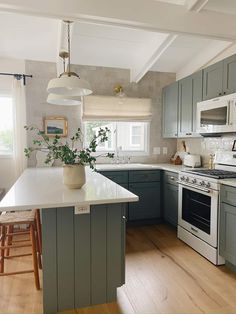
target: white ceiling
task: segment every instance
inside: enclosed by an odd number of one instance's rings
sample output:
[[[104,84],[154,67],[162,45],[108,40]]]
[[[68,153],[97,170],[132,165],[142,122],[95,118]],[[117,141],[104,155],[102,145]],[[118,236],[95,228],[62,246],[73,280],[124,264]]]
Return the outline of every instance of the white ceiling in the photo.
[[[194,58],[198,60],[198,67],[203,66],[227,47],[230,43],[222,41],[201,37],[179,34],[175,36],[168,33],[150,31],[119,26],[81,22],[76,21],[73,25],[72,38],[72,63],[77,64],[123,68],[130,69],[136,78],[141,78],[148,70],[168,72],[183,72],[184,66],[187,70],[189,64],[191,64],[191,70]],[[0,12],[0,29],[5,31],[0,31],[0,58],[10,58],[57,62],[61,35],[61,23],[60,19],[33,16],[14,13]],[[209,0],[203,10],[206,15],[208,10],[233,14],[236,10],[236,0],[224,0],[224,6],[221,0]],[[167,2],[169,6],[184,5],[187,12],[186,0],[154,0],[156,1]],[[215,56],[213,51],[215,48]]]
[[[236,0],[208,0],[208,1],[204,9],[207,10],[223,13],[234,15],[236,15]]]
[[[60,21],[53,19],[41,18],[32,16],[0,12],[0,57],[3,58],[29,59],[33,60],[50,61],[55,61],[57,54],[58,36],[58,32]]]
[[[168,34],[151,32],[140,30],[130,29],[119,27],[82,23],[76,22],[73,28],[72,43],[72,62],[76,64],[113,67],[124,68],[131,68],[136,61],[140,56],[145,57],[149,52],[152,46],[159,47],[163,42],[167,38]]]

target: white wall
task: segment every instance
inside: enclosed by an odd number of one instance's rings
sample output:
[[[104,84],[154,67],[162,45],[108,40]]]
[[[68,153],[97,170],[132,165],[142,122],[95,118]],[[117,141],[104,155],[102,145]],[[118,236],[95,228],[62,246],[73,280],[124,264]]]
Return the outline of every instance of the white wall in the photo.
[[[15,176],[14,172],[13,161],[12,157],[6,157],[0,156],[0,188],[4,188],[7,190],[11,187],[15,180]],[[0,71],[6,73],[6,72],[13,73],[25,73],[25,62],[22,60],[10,59],[6,59],[0,58]],[[0,76],[0,93],[4,93],[11,94],[12,82],[12,77],[4,76]]]

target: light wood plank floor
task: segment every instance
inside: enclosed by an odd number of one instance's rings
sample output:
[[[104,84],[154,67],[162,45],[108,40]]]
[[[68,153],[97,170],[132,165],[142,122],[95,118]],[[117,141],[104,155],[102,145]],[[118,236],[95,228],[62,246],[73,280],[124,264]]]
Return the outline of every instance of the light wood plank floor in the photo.
[[[161,314],[236,314],[236,275],[224,266],[216,267],[198,254],[182,242],[176,238],[176,232],[171,227],[163,225],[127,229],[126,283],[124,286],[118,289],[118,303],[107,304],[81,309],[64,314]],[[0,278],[0,314],[37,314],[42,313],[42,297],[41,292],[37,292],[34,287],[33,274]],[[8,261],[8,269],[29,267],[31,263],[30,258],[24,258]]]

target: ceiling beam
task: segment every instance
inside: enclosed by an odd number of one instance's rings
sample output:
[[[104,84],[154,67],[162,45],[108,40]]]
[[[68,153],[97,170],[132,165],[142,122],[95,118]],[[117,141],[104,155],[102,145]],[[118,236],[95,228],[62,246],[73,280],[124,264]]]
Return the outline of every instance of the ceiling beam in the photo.
[[[206,37],[215,39],[232,41],[236,40],[235,21],[235,16],[233,15],[210,11],[199,14],[194,11],[187,11],[185,6],[171,4],[159,1],[147,0],[101,0],[97,1],[91,0],[61,0],[53,1],[43,0],[39,1],[21,0],[2,0],[0,3],[0,10],[47,17],[61,19],[77,20],[89,22],[110,24],[120,26],[144,29],[152,31],[162,32],[174,34],[186,34]]]
[[[195,11],[199,13],[207,4],[209,0],[188,0],[186,1],[187,9],[190,11]]]
[[[157,49],[155,45],[153,45],[153,50],[152,48],[151,50],[149,46],[149,55],[144,59],[140,60],[136,60],[136,65],[131,69],[130,74],[130,81],[133,82],[138,83],[143,77],[152,67],[166,50],[173,42],[177,37],[177,35],[169,35],[159,47],[159,44]]]
[[[231,42],[220,42],[214,41],[209,44],[206,48],[202,50],[202,52],[193,58],[192,61],[186,64],[179,69],[176,74],[176,79],[178,80],[187,76],[203,68],[204,67],[211,61],[233,45],[235,44]]]

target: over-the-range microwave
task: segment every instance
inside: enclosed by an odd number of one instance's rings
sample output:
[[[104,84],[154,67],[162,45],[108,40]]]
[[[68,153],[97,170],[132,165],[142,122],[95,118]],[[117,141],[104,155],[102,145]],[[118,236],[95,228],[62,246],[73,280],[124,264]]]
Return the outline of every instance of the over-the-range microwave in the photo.
[[[236,132],[236,93],[204,101],[197,103],[197,111],[196,120],[197,118],[196,125],[197,133],[203,134],[226,133],[232,132]]]

